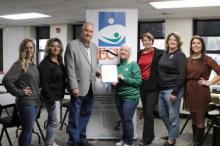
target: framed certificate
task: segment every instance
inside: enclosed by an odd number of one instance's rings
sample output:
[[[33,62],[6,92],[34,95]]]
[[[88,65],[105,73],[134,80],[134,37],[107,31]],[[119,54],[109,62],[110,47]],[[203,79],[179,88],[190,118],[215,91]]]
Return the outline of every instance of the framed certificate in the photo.
[[[118,78],[117,65],[109,65],[105,64],[107,65],[101,65],[102,80],[103,83],[109,83],[118,82]]]

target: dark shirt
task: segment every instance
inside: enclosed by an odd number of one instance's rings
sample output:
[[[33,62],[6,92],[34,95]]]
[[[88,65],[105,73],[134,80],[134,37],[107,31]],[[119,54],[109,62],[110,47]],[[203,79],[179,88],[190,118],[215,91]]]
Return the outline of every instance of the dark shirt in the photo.
[[[52,100],[59,100],[63,98],[64,96],[66,81],[66,76],[65,69],[63,63],[58,64],[54,62],[53,63],[49,57],[46,57],[40,64],[38,68],[39,68],[40,76],[40,82],[42,90],[42,94],[44,98]]]
[[[16,62],[15,62],[9,70],[4,77],[2,82],[8,92],[15,96],[16,96],[16,103],[23,103],[35,106],[39,106],[40,105],[39,86],[39,73],[37,67],[36,68],[35,64],[29,64],[27,69],[27,73],[22,70],[22,66],[20,62],[18,61]],[[28,96],[25,93],[23,88],[30,87],[32,91],[32,95]]]
[[[186,70],[186,61],[187,63],[186,57],[183,52],[179,49],[172,53],[164,52],[160,59],[159,64],[159,81],[160,89],[163,90],[169,89],[173,89],[172,93],[173,95],[177,95],[180,89],[184,86]]]

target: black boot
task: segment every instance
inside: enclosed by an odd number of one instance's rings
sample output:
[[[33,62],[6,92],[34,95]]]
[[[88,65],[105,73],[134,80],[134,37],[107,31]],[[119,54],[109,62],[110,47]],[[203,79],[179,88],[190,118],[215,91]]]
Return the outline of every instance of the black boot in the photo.
[[[196,130],[196,134],[195,143],[196,146],[202,146],[203,139],[205,130],[205,128],[198,128],[197,126]]]
[[[196,124],[192,124],[192,128],[193,136],[193,143],[195,143],[196,139],[196,128],[197,130]]]

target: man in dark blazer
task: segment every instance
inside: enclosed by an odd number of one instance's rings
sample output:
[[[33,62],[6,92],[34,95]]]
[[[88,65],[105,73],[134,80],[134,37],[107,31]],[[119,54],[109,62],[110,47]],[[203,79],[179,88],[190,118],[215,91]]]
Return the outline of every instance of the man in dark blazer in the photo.
[[[93,89],[96,78],[101,76],[98,70],[98,50],[96,45],[91,41],[94,31],[94,27],[92,23],[88,22],[83,24],[81,38],[72,41],[68,43],[65,54],[65,62],[67,73],[67,77],[69,90],[71,97],[71,102],[69,116],[68,130],[69,136],[69,140],[68,142],[69,146],[93,146],[86,139],[86,128],[91,115],[93,104]]]

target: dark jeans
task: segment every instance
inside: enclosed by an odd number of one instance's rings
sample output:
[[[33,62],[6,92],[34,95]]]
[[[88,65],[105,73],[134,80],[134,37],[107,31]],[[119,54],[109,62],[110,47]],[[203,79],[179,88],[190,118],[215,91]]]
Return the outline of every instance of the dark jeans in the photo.
[[[78,146],[78,144],[83,143],[86,141],[86,128],[90,118],[92,112],[93,102],[93,95],[91,87],[87,95],[82,97],[71,97],[71,102],[69,116],[68,128],[69,138],[68,145],[71,146]]]
[[[159,94],[158,92],[151,92],[144,90],[142,90],[141,93],[141,98],[143,109],[144,120],[143,131],[142,138],[144,143],[148,143],[152,141],[154,138],[155,137],[154,132],[154,113],[155,109]]]
[[[22,129],[21,133],[19,137],[19,146],[31,146],[32,134],[32,130],[34,126],[34,123],[36,119],[37,115],[39,111],[39,107],[26,104],[22,103],[23,104],[17,104],[17,106],[19,113],[21,119]]]
[[[116,106],[122,121],[123,130],[123,134],[122,138],[124,143],[130,145],[134,144],[133,143],[134,131],[133,119],[132,121],[133,117],[133,116],[138,104],[138,101],[127,100],[125,99],[121,99],[118,97],[116,97],[115,102],[116,102]]]

